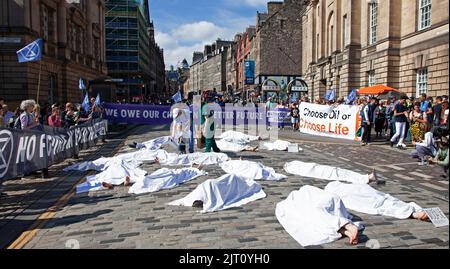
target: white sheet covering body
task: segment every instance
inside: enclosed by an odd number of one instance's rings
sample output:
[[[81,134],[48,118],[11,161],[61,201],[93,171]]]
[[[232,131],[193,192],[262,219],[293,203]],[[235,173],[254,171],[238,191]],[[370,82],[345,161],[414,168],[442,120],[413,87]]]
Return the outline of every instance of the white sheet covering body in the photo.
[[[234,175],[227,174],[219,178],[208,180],[201,184],[193,191],[185,197],[170,203],[168,205],[192,207],[194,202],[198,200],[203,201],[203,208],[202,213],[218,211],[240,206],[259,199],[266,197],[266,195],[261,186],[257,182]]]
[[[129,193],[134,194],[139,194],[156,192],[162,190],[167,189],[171,189],[194,179],[207,174],[207,173],[201,170],[194,168],[173,169],[163,168],[158,170],[150,175],[145,177],[141,180],[139,180],[129,189]]]
[[[331,182],[326,186],[325,191],[333,194],[339,196],[347,208],[359,212],[371,215],[380,215],[392,217],[400,219],[408,219],[414,213],[422,210],[422,208],[415,203],[406,203],[388,194],[378,191],[366,184],[350,184],[338,182]]]
[[[238,144],[242,144],[241,145],[250,143],[250,142],[259,140],[261,138],[258,136],[253,136],[245,134],[240,132],[232,131],[227,131],[223,133],[217,138],[221,139]]]
[[[276,173],[273,168],[264,166],[262,163],[258,163],[250,161],[240,160],[232,160],[219,164],[222,169],[228,174],[233,174],[250,179],[257,180],[267,180],[276,181],[288,178],[287,176],[280,174]]]
[[[279,140],[277,140],[273,142],[266,142],[264,143],[264,147],[268,149],[270,151],[287,151],[289,146],[291,143],[287,141]]]
[[[87,181],[92,183],[97,182],[103,183],[103,182],[118,186],[125,183],[126,176],[130,178],[130,182],[133,183],[143,179],[147,173],[147,172],[139,168],[132,164],[119,159],[114,159],[110,162],[110,166],[104,171],[96,175],[90,176],[87,177]]]
[[[169,136],[166,136],[162,137],[156,138],[146,142],[140,143],[137,144],[137,148],[140,149],[145,148],[151,150],[156,150],[160,149],[171,141],[171,137]]]
[[[290,194],[287,199],[277,204],[275,213],[278,220],[287,232],[302,246],[319,245],[332,242],[341,238],[343,236],[338,231],[343,227],[351,222],[352,217],[347,211],[344,205],[338,196],[333,195],[318,188],[310,186],[304,186],[299,191],[295,191]]]
[[[70,171],[82,171],[82,172],[94,170],[92,171],[103,171],[109,166],[109,162],[114,158],[108,158],[102,157],[98,159],[97,160],[84,162],[74,164],[70,166],[63,169],[63,171],[67,172]]]
[[[294,161],[292,162],[286,163],[284,167],[285,171],[291,174],[297,175],[305,177],[314,178],[325,180],[334,181],[343,181],[352,183],[369,184],[369,174],[361,174],[345,169],[325,165],[321,165],[316,163],[309,163],[298,161]]]
[[[232,142],[227,141],[223,139],[215,141],[218,147],[219,147],[222,152],[231,152],[236,153],[241,152],[247,150],[249,150],[249,146],[245,144],[240,144]]]
[[[230,158],[226,154],[222,153],[207,153],[195,152],[197,153],[179,155],[175,154],[170,154],[172,153],[167,154],[165,158],[160,158],[159,160],[162,165],[172,166],[183,165],[202,164],[200,165],[212,165],[221,163],[226,161]]]

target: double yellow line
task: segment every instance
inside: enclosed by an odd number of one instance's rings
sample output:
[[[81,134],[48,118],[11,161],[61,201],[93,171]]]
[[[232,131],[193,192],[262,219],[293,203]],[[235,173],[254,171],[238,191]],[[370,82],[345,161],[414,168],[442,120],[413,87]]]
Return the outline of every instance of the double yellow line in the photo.
[[[47,222],[53,218],[56,214],[58,210],[65,206],[75,193],[76,186],[81,180],[72,187],[70,192],[66,194],[59,199],[54,206],[50,207],[45,213],[41,214],[29,229],[21,234],[14,242],[9,245],[7,249],[21,249],[34,238],[39,231],[45,226]]]

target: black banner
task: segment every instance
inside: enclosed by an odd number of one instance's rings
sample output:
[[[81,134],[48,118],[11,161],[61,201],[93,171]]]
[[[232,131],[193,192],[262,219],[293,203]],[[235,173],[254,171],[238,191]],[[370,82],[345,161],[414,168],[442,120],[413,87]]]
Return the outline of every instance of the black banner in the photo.
[[[85,124],[73,127],[69,129],[61,128],[55,128],[48,126],[43,126],[41,130],[22,130],[6,128],[0,128],[0,180],[9,179],[28,174],[35,171],[43,169],[72,157],[77,154],[82,150],[95,146],[99,137],[106,135],[107,129],[107,120],[96,119],[85,123]]]

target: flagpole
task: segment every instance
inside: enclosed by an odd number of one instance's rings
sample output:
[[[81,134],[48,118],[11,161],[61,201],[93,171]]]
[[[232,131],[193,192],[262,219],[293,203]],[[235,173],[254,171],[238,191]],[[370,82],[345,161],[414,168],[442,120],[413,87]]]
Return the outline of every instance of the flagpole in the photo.
[[[40,92],[41,77],[42,65],[42,60],[40,61],[39,74],[38,82],[37,97],[37,104],[39,104]]]

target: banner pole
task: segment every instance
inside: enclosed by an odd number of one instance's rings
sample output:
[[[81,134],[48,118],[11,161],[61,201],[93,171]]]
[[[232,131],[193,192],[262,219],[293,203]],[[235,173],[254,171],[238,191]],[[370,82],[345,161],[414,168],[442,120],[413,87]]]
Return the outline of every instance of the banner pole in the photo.
[[[40,62],[39,72],[38,85],[37,94],[37,98],[36,103],[39,104],[40,92],[41,77],[42,65],[42,59]]]

